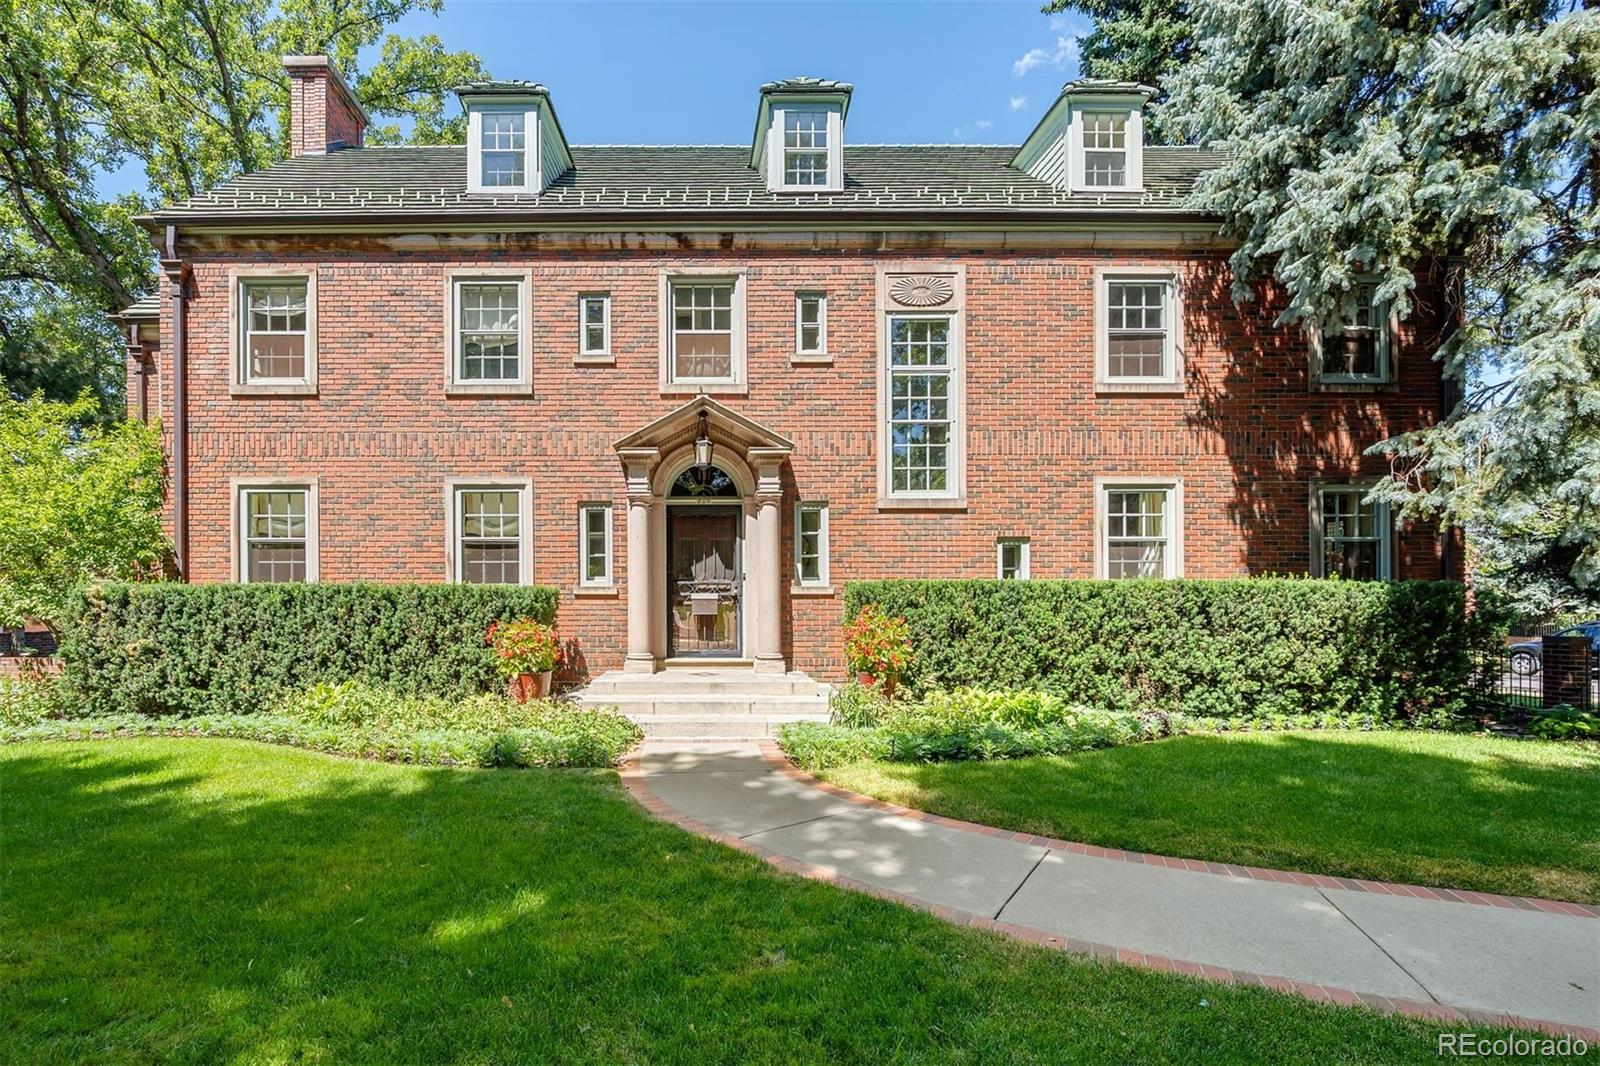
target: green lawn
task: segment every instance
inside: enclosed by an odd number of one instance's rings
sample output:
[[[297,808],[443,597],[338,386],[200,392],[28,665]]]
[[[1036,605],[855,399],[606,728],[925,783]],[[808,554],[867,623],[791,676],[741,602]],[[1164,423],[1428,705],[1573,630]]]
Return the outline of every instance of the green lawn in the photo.
[[[1600,903],[1600,746],[1414,732],[1195,735],[1062,757],[935,764],[854,763],[822,772],[831,782],[893,802],[970,821],[1104,846],[1246,865]]]
[[[361,762],[238,741],[150,739],[9,746],[0,752],[0,1062],[513,1062],[920,1061],[955,1062],[1192,1060],[1199,1048],[1213,1061],[1435,1061],[1433,1029],[1417,1022],[1082,960],[954,926],[884,901],[777,874],[756,859],[647,819],[605,771],[467,771]]]

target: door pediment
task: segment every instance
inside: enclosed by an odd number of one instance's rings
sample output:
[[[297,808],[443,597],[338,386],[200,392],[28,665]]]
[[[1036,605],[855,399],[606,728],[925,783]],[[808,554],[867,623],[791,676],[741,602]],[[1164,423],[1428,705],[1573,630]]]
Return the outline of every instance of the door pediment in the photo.
[[[701,395],[641,428],[615,441],[612,448],[617,451],[654,448],[664,455],[686,441],[692,441],[698,429],[698,420],[701,412],[706,411],[708,428],[713,440],[717,443],[738,448],[742,455],[748,455],[751,449],[775,449],[786,454],[793,450],[793,443],[764,425],[736,412],[709,396]]]

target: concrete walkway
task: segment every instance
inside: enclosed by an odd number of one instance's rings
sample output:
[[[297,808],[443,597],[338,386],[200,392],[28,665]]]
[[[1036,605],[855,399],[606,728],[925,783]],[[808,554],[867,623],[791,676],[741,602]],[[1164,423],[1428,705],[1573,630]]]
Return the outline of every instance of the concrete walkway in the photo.
[[[964,924],[978,925],[1034,941],[1164,970],[1277,988],[1320,999],[1459,1022],[1509,1024],[1600,1038],[1600,908],[1458,893],[1459,903],[1425,890],[1139,856],[956,823],[826,789],[755,745],[648,746],[623,772],[628,787],[656,815],[758,854],[784,869],[899,899]]]

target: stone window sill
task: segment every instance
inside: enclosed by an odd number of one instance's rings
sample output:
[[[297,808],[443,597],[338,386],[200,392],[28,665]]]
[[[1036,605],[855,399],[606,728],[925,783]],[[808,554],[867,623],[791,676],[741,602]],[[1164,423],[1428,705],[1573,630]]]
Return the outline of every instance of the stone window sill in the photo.
[[[1186,389],[1183,382],[1125,382],[1102,380],[1096,382],[1095,391],[1098,396],[1134,395],[1182,395]]]
[[[968,506],[966,497],[897,497],[879,497],[877,508],[881,511],[965,511]]]
[[[693,396],[703,393],[710,395],[733,395],[744,396],[748,394],[748,385],[744,382],[667,382],[660,387],[660,396]]]
[[[615,366],[615,357],[609,353],[579,354],[572,359],[573,366]]]
[[[530,396],[534,393],[532,385],[523,383],[491,384],[458,383],[449,383],[445,388],[445,395],[450,396]]]
[[[828,353],[795,353],[791,358],[791,365],[833,365],[834,357]]]
[[[836,595],[836,589],[831,585],[810,585],[792,584],[790,590],[791,597],[814,597],[819,598],[832,597]]]
[[[579,586],[572,589],[572,593],[575,598],[617,598],[620,593],[620,586],[612,585]]]
[[[236,397],[263,396],[280,396],[313,397],[318,394],[318,386],[314,383],[272,384],[258,384],[236,383],[230,387],[230,395]]]

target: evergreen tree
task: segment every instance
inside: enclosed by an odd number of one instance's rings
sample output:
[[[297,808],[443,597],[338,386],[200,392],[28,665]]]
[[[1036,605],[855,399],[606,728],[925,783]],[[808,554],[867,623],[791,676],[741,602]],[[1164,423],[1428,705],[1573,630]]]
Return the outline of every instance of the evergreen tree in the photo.
[[[1194,0],[1194,55],[1167,80],[1170,97],[1157,114],[1183,137],[1228,151],[1227,163],[1201,180],[1195,205],[1223,217],[1225,233],[1241,242],[1232,256],[1236,299],[1249,299],[1269,275],[1289,296],[1282,320],[1315,328],[1353,314],[1360,281],[1377,281],[1377,296],[1407,314],[1419,266],[1438,264],[1452,270],[1455,325],[1438,355],[1467,395],[1443,424],[1374,445],[1393,459],[1396,477],[1378,490],[1404,517],[1438,517],[1473,533],[1485,578],[1510,588],[1529,607],[1593,608],[1600,599],[1600,170],[1600,9],[1539,2],[1396,4],[1389,0]]]

